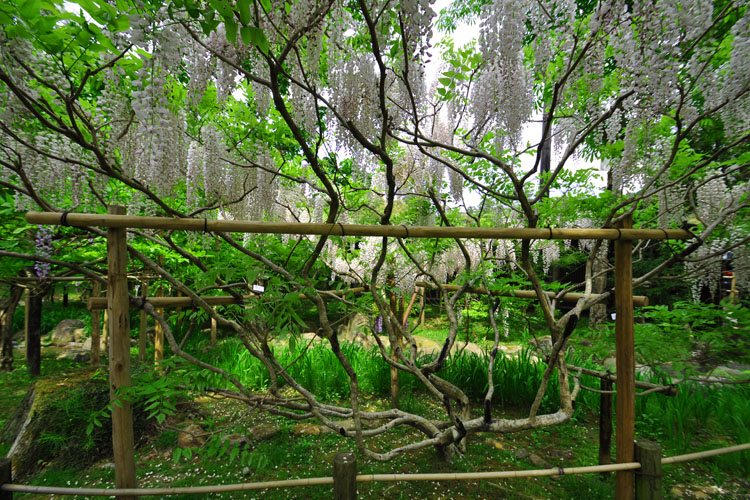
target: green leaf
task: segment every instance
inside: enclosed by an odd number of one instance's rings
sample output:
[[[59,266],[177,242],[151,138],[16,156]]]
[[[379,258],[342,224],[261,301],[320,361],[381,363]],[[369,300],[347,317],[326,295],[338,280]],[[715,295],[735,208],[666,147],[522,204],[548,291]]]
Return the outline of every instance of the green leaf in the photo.
[[[252,19],[250,8],[250,0],[237,0],[237,7],[239,14],[240,20],[243,25],[249,25]]]
[[[261,0],[261,4],[263,8],[266,12],[270,12],[271,10],[271,4],[270,0]]]
[[[438,80],[440,83],[446,86],[448,86],[451,84],[452,80],[449,78],[443,77],[438,78]]]
[[[240,35],[242,40],[245,45],[250,45],[252,42],[253,44],[252,33],[249,26],[244,26],[240,28]]]
[[[232,20],[225,19],[226,38],[231,44],[235,44],[236,42],[238,30],[238,24]]]
[[[41,5],[41,0],[27,0],[22,3],[19,10],[24,19],[34,19],[40,15]]]
[[[246,28],[248,28],[249,32],[249,36],[251,41],[264,55],[268,54],[270,49],[270,45],[263,31],[255,27],[250,26]]]
[[[183,449],[178,447],[174,449],[173,456],[173,463],[176,464],[178,463],[183,452]]]

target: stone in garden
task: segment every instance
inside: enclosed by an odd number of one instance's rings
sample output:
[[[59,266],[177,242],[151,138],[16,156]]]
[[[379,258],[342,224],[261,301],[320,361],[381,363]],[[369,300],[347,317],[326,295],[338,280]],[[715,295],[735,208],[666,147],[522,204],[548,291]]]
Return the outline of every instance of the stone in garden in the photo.
[[[85,351],[91,351],[92,339],[91,337],[88,337],[83,343],[81,348]],[[105,354],[106,354],[107,349],[107,345],[100,336],[100,355]]]
[[[567,460],[571,460],[575,457],[572,451],[568,450],[553,449],[548,452],[551,457],[561,459]]]
[[[359,344],[368,350],[372,345],[372,341],[370,337],[370,332],[369,321],[367,317],[360,313],[356,313],[350,317],[346,324],[341,327],[338,332],[339,341]]]
[[[535,453],[531,453],[528,457],[528,461],[534,466],[538,468],[551,468],[552,465]]]
[[[545,353],[550,352],[552,347],[552,341],[551,336],[547,335],[548,336],[544,336],[536,338],[532,338],[529,342],[530,346],[537,350],[539,350]]]
[[[230,435],[223,436],[222,439],[223,442],[228,442],[229,444],[227,451],[232,450],[236,446],[240,448],[246,447],[250,444],[250,440],[247,436],[239,434],[228,434]]]
[[[71,342],[83,342],[85,338],[85,325],[84,321],[77,319],[66,319],[59,322],[54,331],[52,332],[50,342],[55,345],[65,345]]]
[[[321,426],[309,423],[300,423],[293,426],[293,433],[296,435],[320,435],[323,431]]]
[[[90,352],[79,350],[71,350],[60,353],[57,357],[57,360],[68,360],[76,362],[84,363],[90,361]]]
[[[177,445],[179,448],[200,447],[205,443],[206,439],[204,430],[198,424],[190,424],[181,431],[178,436]]]
[[[22,330],[18,330],[18,331],[14,333],[12,339],[15,340],[20,341],[24,340],[25,336],[25,332],[22,328]]]
[[[518,460],[524,460],[530,456],[530,452],[526,449],[524,448],[519,448],[515,453],[515,458]]]
[[[271,424],[266,423],[262,423],[255,426],[248,430],[248,435],[249,439],[254,442],[259,442],[269,440],[273,438],[277,435],[280,430],[278,426]]]

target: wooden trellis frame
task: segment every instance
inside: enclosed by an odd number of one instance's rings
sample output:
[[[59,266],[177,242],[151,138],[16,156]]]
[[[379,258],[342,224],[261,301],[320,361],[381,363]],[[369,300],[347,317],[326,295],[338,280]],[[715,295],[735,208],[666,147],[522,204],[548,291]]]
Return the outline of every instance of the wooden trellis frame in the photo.
[[[112,277],[108,282],[108,309],[111,319],[110,376],[113,389],[130,384],[129,349],[120,349],[129,338],[128,301],[125,270],[127,258],[125,235],[127,228],[271,234],[289,234],[398,237],[403,238],[461,238],[494,239],[595,239],[615,240],[616,374],[617,380],[616,459],[619,464],[631,463],[634,459],[635,395],[635,366],[632,283],[632,240],[641,239],[655,240],[692,238],[691,233],[685,230],[633,229],[630,217],[625,218],[620,227],[611,229],[499,228],[400,226],[304,223],[277,223],[135,216],[126,216],[124,207],[111,205],[107,214],[91,214],[44,212],[28,212],[25,220],[32,224],[48,225],[99,226],[108,228],[108,275]],[[136,488],[132,431],[132,412],[127,404],[113,409],[113,438],[117,488]],[[633,470],[619,470],[616,476],[616,500],[633,499]]]

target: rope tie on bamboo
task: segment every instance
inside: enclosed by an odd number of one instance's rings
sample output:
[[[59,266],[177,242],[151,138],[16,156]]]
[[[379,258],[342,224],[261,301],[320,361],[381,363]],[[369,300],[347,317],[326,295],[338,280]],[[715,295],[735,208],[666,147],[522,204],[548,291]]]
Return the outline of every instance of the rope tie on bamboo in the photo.
[[[669,238],[669,236],[666,230],[662,228],[661,230],[664,234],[665,240],[668,240]]]
[[[618,238],[617,236],[616,240],[621,240],[622,236],[622,233],[620,228],[614,228],[616,229],[618,233]]]
[[[406,235],[406,236],[404,237],[409,238],[409,231],[407,226],[403,224],[401,224],[401,227],[403,227],[405,231]]]
[[[138,308],[136,309],[140,310],[144,309],[147,300],[145,295],[141,295],[137,297],[137,302]]]
[[[549,231],[549,235],[548,239],[553,239],[553,236],[552,229],[549,225],[547,228]]]
[[[342,223],[338,222],[338,224],[340,228],[341,232],[341,236],[346,236],[346,234],[344,230],[344,227]]]
[[[204,234],[207,233],[207,218],[204,218],[204,226],[203,230]]]
[[[60,217],[60,225],[63,226],[69,226],[69,224],[67,221],[67,217],[71,210],[67,210],[62,213]]]
[[[559,476],[563,476],[565,473],[565,471],[563,467],[558,467],[558,474]]]

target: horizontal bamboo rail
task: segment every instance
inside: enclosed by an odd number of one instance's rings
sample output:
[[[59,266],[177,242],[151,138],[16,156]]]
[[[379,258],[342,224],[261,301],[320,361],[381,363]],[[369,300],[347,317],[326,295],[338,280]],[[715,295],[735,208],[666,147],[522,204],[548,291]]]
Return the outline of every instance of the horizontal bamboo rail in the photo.
[[[0,491],[57,495],[117,496],[133,495],[142,496],[189,494],[204,494],[277,488],[324,485],[334,484],[334,477],[313,478],[208,486],[184,487],[145,488],[118,489],[98,488],[72,488],[48,486],[34,486],[10,483],[0,484]],[[553,476],[632,470],[640,469],[641,464],[637,462],[628,463],[562,468],[537,469],[521,471],[502,471],[463,473],[379,474],[357,475],[356,482],[439,481],[464,480],[481,480]],[[661,458],[661,464],[666,465],[742,451],[750,450],[750,442],[739,445],[677,456]]]
[[[98,214],[66,213],[64,221],[62,212],[28,212],[24,218],[31,224],[50,225],[93,226],[113,228],[134,228],[158,230],[177,230],[273,234],[398,237],[403,238],[456,238],[544,240],[549,239],[661,240],[668,239],[682,240],[691,238],[691,233],[684,230],[641,229],[521,228],[457,227],[370,225],[311,223],[285,223],[197,219]]]
[[[504,296],[528,299],[537,299],[536,291],[530,290],[494,290],[489,293],[494,296]],[[565,302],[575,303],[586,295],[582,293],[566,293],[559,299]],[[639,307],[648,306],[648,297],[644,296],[633,296],[633,305]],[[487,289],[483,288],[471,287],[467,289],[467,293],[486,294],[488,293]],[[441,284],[440,288],[452,291],[460,290],[461,286],[448,284]],[[435,289],[435,285],[422,281],[418,281],[414,284],[421,287]],[[556,296],[556,292],[544,292],[551,299]],[[590,294],[589,298],[597,298],[600,294]]]
[[[668,396],[676,396],[679,391],[678,387],[675,385],[659,385],[643,381],[635,380],[635,387],[638,388],[654,392],[658,392]],[[578,372],[612,382],[616,382],[616,378],[615,374],[608,372],[604,372],[587,368],[579,367],[571,364],[567,364],[567,368],[572,372]]]
[[[92,281],[92,278],[85,276],[52,276],[54,277],[49,277],[44,280],[46,282],[85,282]],[[4,279],[4,281],[12,281],[22,283],[30,282],[35,283],[41,281],[36,277],[31,277],[17,276],[15,277],[9,277]],[[128,275],[127,278],[132,280],[155,279],[157,276],[146,276]],[[107,276],[102,274],[101,279],[106,280]]]
[[[741,451],[750,450],[750,443],[744,443],[746,444],[737,445],[729,447],[693,453],[670,457],[663,458],[661,462],[665,465],[683,462],[699,459]]]
[[[149,296],[144,298],[153,306],[159,308],[167,308],[190,307],[195,305],[192,298],[188,297],[169,297]],[[235,304],[242,304],[248,300],[257,299],[259,295],[246,295],[239,299],[229,295],[219,295],[215,296],[202,296],[201,299],[211,306]],[[88,310],[101,310],[107,308],[107,301],[106,297],[90,297],[87,302],[87,306]],[[364,287],[358,287],[341,290],[325,290],[318,292],[324,295],[330,295],[341,296],[351,293],[362,293],[368,289]],[[299,299],[309,299],[308,295],[300,293]],[[131,308],[136,308],[132,303]]]
[[[70,488],[46,486],[34,486],[15,484],[3,484],[0,488],[5,491],[57,495],[118,496],[130,495],[135,496],[144,496],[190,494],[203,494],[278,488],[334,484],[333,476],[316,478],[209,486],[162,488],[141,488],[119,489],[91,488]],[[641,466],[638,462],[580,467],[539,469],[520,471],[508,471],[461,473],[390,474],[379,474],[357,475],[356,482],[434,481],[483,480],[511,478],[537,477],[606,472],[624,470],[635,470]]]

